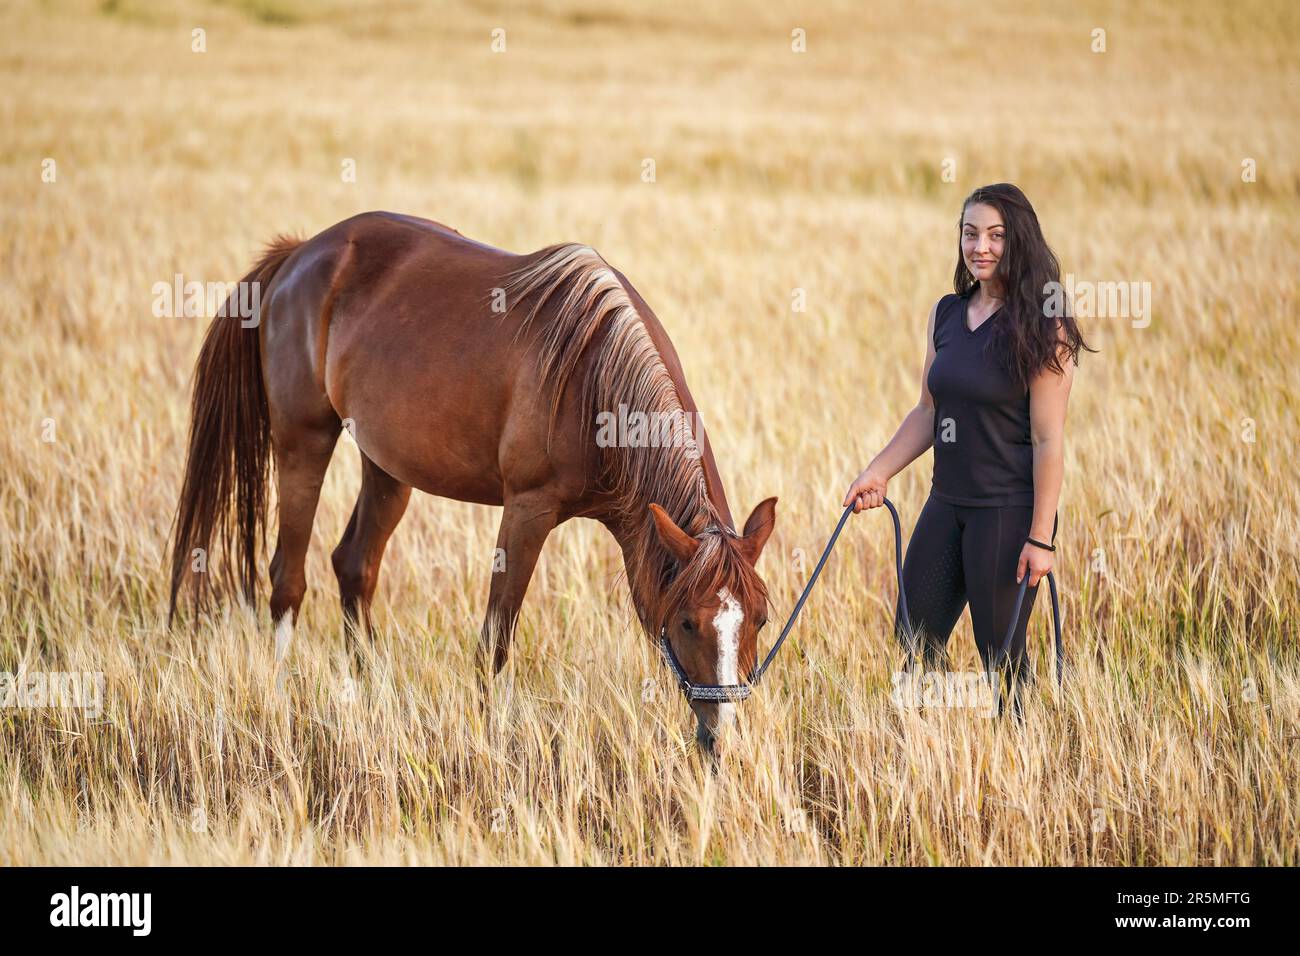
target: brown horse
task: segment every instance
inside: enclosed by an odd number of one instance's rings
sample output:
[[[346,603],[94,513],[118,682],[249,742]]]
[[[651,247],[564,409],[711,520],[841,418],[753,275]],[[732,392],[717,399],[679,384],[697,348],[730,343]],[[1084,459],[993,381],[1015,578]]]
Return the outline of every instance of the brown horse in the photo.
[[[569,242],[520,256],[474,241],[437,222],[389,213],[366,213],[341,222],[307,241],[278,238],[243,282],[260,284],[260,309],[254,323],[216,317],[205,338],[196,366],[186,470],[175,522],[169,619],[186,584],[201,601],[207,574],[192,572],[215,541],[227,557],[225,580],[254,600],[272,449],[278,485],[279,534],[270,570],[277,659],[283,664],[306,587],[304,565],[322,481],[340,431],[348,426],[362,454],[362,486],[343,539],[333,553],[348,640],[354,648],[360,620],[370,635],[370,608],[386,543],[403,515],[412,487],[433,495],[503,507],[493,574],[480,648],[484,680],[504,666],[523,597],[546,537],[561,521],[584,516],[604,523],[621,547],[636,613],[653,641],[664,632],[690,682],[733,685],[756,665],[757,633],[766,621],[767,594],[754,566],[775,524],[775,497],[761,502],[737,534],[707,437],[699,426],[681,442],[645,442],[631,428],[617,441],[601,440],[594,427],[601,414],[645,412],[699,422],[675,349],[656,317],[625,277],[588,246]],[[710,748],[734,704],[691,700],[701,744]]]

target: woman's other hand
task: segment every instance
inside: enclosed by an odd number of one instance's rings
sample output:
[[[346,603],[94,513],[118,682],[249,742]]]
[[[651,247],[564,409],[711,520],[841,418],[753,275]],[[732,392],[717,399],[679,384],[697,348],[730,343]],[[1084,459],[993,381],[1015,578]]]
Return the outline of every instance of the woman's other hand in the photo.
[[[1016,582],[1021,582],[1027,570],[1029,574],[1028,587],[1036,586],[1047,573],[1053,570],[1055,553],[1025,542],[1018,562]]]

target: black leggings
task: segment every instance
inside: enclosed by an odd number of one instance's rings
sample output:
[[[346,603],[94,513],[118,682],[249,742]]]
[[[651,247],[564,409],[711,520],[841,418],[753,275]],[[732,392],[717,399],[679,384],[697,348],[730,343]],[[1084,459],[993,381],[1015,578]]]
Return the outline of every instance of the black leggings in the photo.
[[[952,505],[931,495],[922,509],[907,547],[903,572],[903,585],[911,624],[922,644],[926,669],[947,669],[947,644],[951,632],[968,600],[975,641],[986,671],[995,663],[992,658],[1006,636],[1019,587],[1016,577],[1017,564],[1032,523],[1033,506],[975,507]],[[1039,586],[1029,587],[1008,650],[1007,680],[1027,685],[1032,676],[1026,652],[1026,629]],[[896,611],[896,633],[905,650],[910,648],[899,605]],[[1055,518],[1051,544],[1057,531]]]

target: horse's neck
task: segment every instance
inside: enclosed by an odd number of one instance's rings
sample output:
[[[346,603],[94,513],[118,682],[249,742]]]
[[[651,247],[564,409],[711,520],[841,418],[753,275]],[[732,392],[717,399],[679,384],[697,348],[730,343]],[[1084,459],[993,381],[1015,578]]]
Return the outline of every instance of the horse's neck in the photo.
[[[708,439],[708,434],[697,411],[696,420],[700,433],[698,444],[701,452],[700,461],[704,472],[708,497],[711,505],[726,526],[734,530],[734,521],[730,512],[720,473],[713,455],[711,444]]]
[[[675,563],[661,542],[654,528],[649,509],[653,492],[645,489],[635,493],[645,499],[629,504],[627,500],[610,502],[610,510],[600,518],[617,540],[623,553],[626,576],[638,617],[648,631],[653,630],[650,619],[666,585],[666,577],[674,573]],[[704,495],[691,506],[687,514],[672,516],[683,530],[696,533],[712,524],[734,532],[734,523],[727,504],[724,487],[703,425],[697,416],[695,425],[700,430],[696,440],[699,451],[698,463],[703,473]],[[665,454],[682,454],[680,446],[671,445]],[[679,392],[689,394],[681,383],[673,376]],[[662,499],[657,504],[668,504]]]

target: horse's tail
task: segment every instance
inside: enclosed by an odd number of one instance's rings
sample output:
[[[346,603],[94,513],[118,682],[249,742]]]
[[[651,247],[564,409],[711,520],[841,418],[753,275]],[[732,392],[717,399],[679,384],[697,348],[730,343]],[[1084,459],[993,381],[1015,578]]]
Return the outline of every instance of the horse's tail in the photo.
[[[230,300],[210,325],[197,360],[191,407],[191,421],[184,477],[173,528],[168,622],[174,617],[178,596],[187,578],[196,605],[202,603],[214,538],[220,545],[225,563],[223,584],[234,584],[234,564],[246,599],[255,603],[258,551],[264,527],[271,441],[266,391],[261,369],[260,320],[246,327]],[[259,305],[268,283],[302,240],[277,236],[244,280],[243,303],[251,293]],[[238,286],[231,299],[242,296]]]

